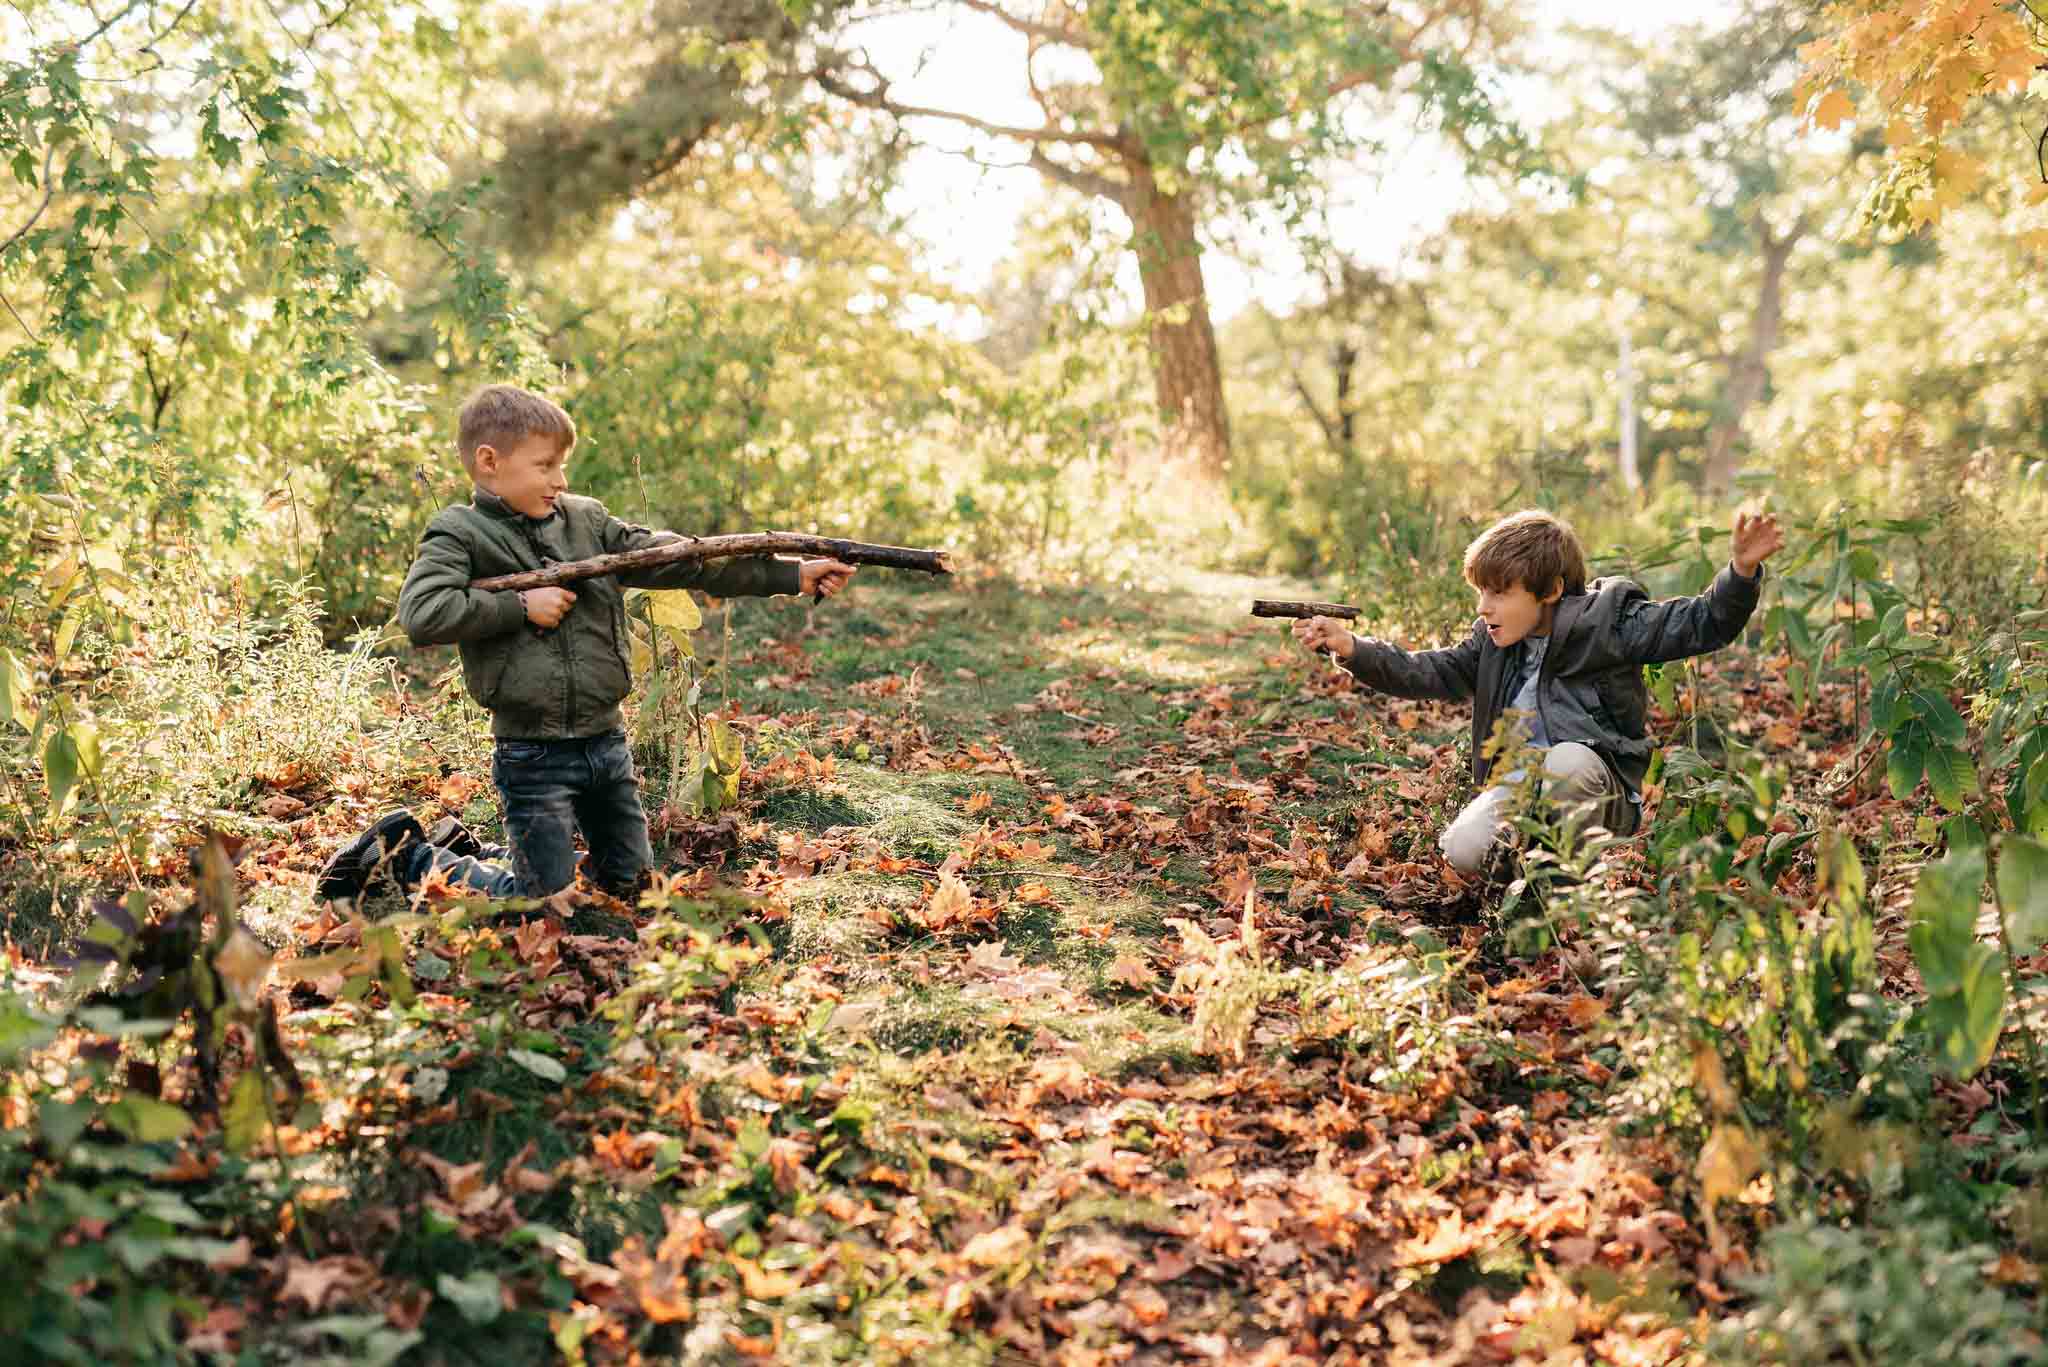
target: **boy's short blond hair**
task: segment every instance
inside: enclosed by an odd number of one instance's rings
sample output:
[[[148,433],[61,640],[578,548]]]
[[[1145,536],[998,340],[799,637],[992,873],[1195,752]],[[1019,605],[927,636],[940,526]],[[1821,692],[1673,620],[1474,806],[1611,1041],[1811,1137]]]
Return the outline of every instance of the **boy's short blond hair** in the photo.
[[[1581,592],[1587,583],[1584,550],[1570,524],[1542,510],[1526,509],[1504,517],[1469,544],[1463,562],[1463,577],[1476,588],[1501,593],[1520,586],[1540,598],[1547,596],[1553,585],[1561,581],[1566,594]]]
[[[564,453],[573,447],[578,437],[573,420],[559,405],[519,386],[499,383],[486,385],[472,393],[462,406],[458,416],[458,453],[465,469],[474,477],[477,448],[486,444],[504,452],[529,437],[539,436],[553,439]]]

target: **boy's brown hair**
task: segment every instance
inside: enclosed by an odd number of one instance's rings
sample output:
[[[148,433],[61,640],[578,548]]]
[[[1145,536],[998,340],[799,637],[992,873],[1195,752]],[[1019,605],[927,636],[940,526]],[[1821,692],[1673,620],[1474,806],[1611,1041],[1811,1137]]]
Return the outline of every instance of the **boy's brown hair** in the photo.
[[[477,448],[486,444],[503,453],[530,436],[551,438],[562,452],[573,448],[578,436],[572,419],[559,405],[516,385],[488,384],[472,393],[463,404],[458,414],[458,454],[466,470],[474,477]]]
[[[1587,577],[1583,550],[1574,530],[1564,521],[1542,510],[1526,509],[1503,518],[1469,544],[1463,562],[1463,576],[1473,587],[1498,593],[1521,587],[1542,599],[1559,580],[1567,594],[1583,591]]]

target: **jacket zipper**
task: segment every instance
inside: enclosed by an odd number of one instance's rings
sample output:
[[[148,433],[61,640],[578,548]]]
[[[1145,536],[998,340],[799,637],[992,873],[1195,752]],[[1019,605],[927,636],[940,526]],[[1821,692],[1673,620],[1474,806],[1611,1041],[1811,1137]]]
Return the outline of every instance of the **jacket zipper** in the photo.
[[[571,721],[575,714],[574,659],[569,630],[563,629],[559,631],[560,652],[563,662],[564,698],[565,706],[562,729],[565,733],[572,729]],[[531,547],[543,568],[551,562],[551,556],[540,541],[530,522],[522,528]]]

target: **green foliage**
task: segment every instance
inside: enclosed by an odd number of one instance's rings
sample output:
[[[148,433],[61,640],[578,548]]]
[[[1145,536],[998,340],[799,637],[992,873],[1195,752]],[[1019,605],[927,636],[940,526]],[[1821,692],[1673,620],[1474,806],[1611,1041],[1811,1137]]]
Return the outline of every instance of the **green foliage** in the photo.
[[[1987,633],[1966,655],[1963,677],[1977,689],[1975,714],[1983,718],[1982,747],[1986,775],[2008,772],[2003,807],[2015,830],[2037,839],[2048,838],[2048,611],[2033,607],[2012,614],[2012,620]]]
[[[1916,889],[1911,945],[1929,996],[1922,1010],[1923,1024],[1933,1038],[1938,1062],[1952,1075],[1964,1079],[1981,1070],[1995,1050],[2004,1020],[2005,988],[2002,956],[1996,948],[1978,941],[1975,932],[1980,893],[1986,876],[1982,851],[1962,849],[1924,870]]]
[[[1036,573],[1072,571],[1144,525],[1118,472],[1119,444],[1140,435],[1120,394],[1132,362],[1126,348],[1107,336],[1048,351],[1011,376],[1000,373],[974,348],[931,329],[905,326],[905,311],[958,307],[964,302],[918,272],[900,244],[856,229],[813,221],[773,178],[742,166],[712,166],[722,189],[717,208],[675,194],[656,201],[641,231],[582,253],[565,274],[612,297],[603,315],[575,319],[567,334],[582,380],[563,396],[580,426],[574,482],[624,515],[699,532],[778,527],[827,530],[874,540],[947,545],[973,560]],[[704,263],[686,284],[667,280],[660,264],[681,255]],[[644,261],[652,287],[622,288],[616,278],[623,264]]]
[[[363,720],[376,714],[391,673],[363,640],[347,654],[326,649],[319,606],[289,587],[276,591],[276,617],[258,617],[248,601],[201,584],[192,562],[134,566],[90,546],[61,558],[44,580],[55,583],[43,612],[64,622],[50,640],[52,670],[39,680],[17,663],[0,663],[10,678],[12,726],[0,725],[0,751],[24,780],[40,766],[47,800],[33,805],[11,776],[12,799],[0,807],[0,827],[35,839],[72,838],[86,853],[139,866],[163,860],[177,844],[208,825],[249,832],[264,822],[246,811],[270,784],[285,787],[341,771],[358,756]]]
[[[0,1136],[0,1188],[14,1193],[0,1220],[0,1332],[34,1360],[53,1363],[173,1363],[181,1360],[180,1318],[203,1313],[204,1302],[194,1288],[206,1265],[232,1254],[230,1244],[200,1233],[209,1223],[183,1199],[168,1190],[147,1191],[135,1180],[163,1167],[161,1156],[144,1142],[102,1148],[99,1169],[64,1178],[36,1180],[24,1133],[11,1129]],[[84,1241],[67,1239],[83,1221],[105,1222],[105,1237]]]
[[[2036,952],[2048,931],[2042,906],[2048,885],[2040,876],[2048,864],[2048,848],[2019,835],[2000,839],[1997,890],[2001,935],[1999,944],[1982,942],[1976,933],[1987,866],[1982,848],[1958,848],[1923,870],[1915,890],[1910,944],[1928,996],[1919,1016],[1933,1043],[1938,1064],[1953,1077],[1966,1081],[1990,1063],[2008,1023],[2006,1008],[2008,974],[2014,969],[2011,959]],[[2039,1042],[2027,1025],[2029,1044],[2038,1053]]]
[[[1689,751],[1673,750],[1664,767],[1665,798],[1647,840],[1657,881],[1654,893],[1601,892],[1597,869],[1572,893],[1559,920],[1578,923],[1602,953],[1617,958],[1626,1001],[1616,1035],[1630,1080],[1625,1110],[1647,1121],[1699,1125],[1734,1112],[1801,1147],[1821,1125],[1837,1102],[1893,1104],[1913,1060],[1900,1049],[1906,1014],[1881,995],[1868,873],[1852,840],[1842,830],[1813,830],[1787,801],[1783,781],[1752,757],[1737,753],[1723,772]],[[1814,878],[1809,898],[1779,892],[1784,876],[1810,856]]]
[[[1737,1279],[1755,1302],[1735,1323],[1714,1334],[1713,1360],[1726,1363],[1915,1362],[1997,1365],[2038,1362],[2043,1343],[2030,1308],[1987,1282],[1982,1272],[1992,1250],[1969,1242],[1938,1211],[1909,1201],[1875,1227],[1841,1228],[1809,1215],[1766,1232],[1759,1247],[1759,1270]]]

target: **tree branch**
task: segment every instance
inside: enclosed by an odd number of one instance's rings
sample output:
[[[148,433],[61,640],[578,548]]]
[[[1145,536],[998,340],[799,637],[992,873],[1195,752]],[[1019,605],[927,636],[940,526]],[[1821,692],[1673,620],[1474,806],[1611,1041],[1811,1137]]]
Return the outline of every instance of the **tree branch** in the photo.
[[[832,71],[820,67],[809,74],[826,91],[854,103],[888,113],[897,119],[930,118],[956,123],[988,134],[1033,144],[1058,143],[1092,145],[1111,152],[1118,151],[1118,143],[1114,135],[1093,131],[1067,133],[1048,126],[1034,129],[996,123],[960,111],[901,103],[888,96],[886,87],[865,90],[849,84]]]
[[[1034,146],[1030,151],[1029,165],[1050,179],[1084,194],[1106,198],[1120,205],[1125,204],[1128,187],[1102,174],[1064,165],[1051,159],[1040,147]]]
[[[1094,51],[1099,44],[1093,36],[1075,32],[1061,26],[1031,21],[1010,14],[991,0],[957,0],[964,8],[988,15],[1014,31],[1035,39],[1087,51]]]
[[[112,17],[99,22],[98,26],[89,34],[75,41],[75,48],[82,53],[84,49],[136,10],[142,6],[142,0],[133,0],[119,9]],[[97,20],[99,15],[88,7],[88,11]]]
[[[50,174],[54,152],[54,143],[46,143],[46,149],[41,175],[44,193],[41,201],[24,224],[0,244],[0,260],[39,221],[52,199],[54,187]]]

